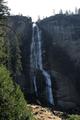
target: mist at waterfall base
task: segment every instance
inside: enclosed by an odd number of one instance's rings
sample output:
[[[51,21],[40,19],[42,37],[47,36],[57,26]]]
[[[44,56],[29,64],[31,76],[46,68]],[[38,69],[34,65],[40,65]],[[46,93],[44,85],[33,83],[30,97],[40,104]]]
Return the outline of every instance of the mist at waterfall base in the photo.
[[[31,80],[33,84],[33,91],[35,92],[35,96],[38,98],[41,98],[45,100],[43,101],[52,105],[54,105],[54,99],[52,91],[52,87],[50,74],[45,70],[44,71],[42,60],[42,53],[41,38],[41,31],[37,25],[38,24],[33,23],[32,32],[32,36],[31,51],[30,61],[31,69]],[[45,83],[44,91],[40,85],[40,88],[38,83],[37,85],[37,73],[38,71],[41,72],[41,73],[44,77],[45,78],[41,80],[45,81],[42,83]],[[38,81],[40,81],[39,77],[38,76]]]

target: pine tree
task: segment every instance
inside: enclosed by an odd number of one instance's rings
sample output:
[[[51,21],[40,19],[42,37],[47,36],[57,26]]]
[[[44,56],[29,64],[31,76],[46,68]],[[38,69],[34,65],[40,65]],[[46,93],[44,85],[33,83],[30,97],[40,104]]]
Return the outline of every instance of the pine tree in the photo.
[[[62,8],[61,10],[60,8],[59,14],[63,14]]]
[[[24,98],[23,94],[20,89],[20,88],[17,84],[13,84],[13,80],[12,79],[10,76],[10,72],[2,65],[0,67],[0,120],[33,120],[33,118],[29,108],[27,105],[27,104]]]
[[[6,64],[7,55],[7,51],[4,38],[2,37],[0,37],[0,64]]]
[[[5,64],[7,67],[12,73],[12,74],[19,75],[21,74],[22,67],[21,62],[20,48],[19,44],[19,40],[20,40],[17,34],[13,29],[14,28],[12,28],[8,25],[7,24],[7,19],[3,19],[8,17],[5,16],[9,14],[9,10],[7,6],[5,6],[5,2],[2,0],[0,2],[0,27],[1,25],[0,30],[0,64]],[[9,39],[7,31],[10,30],[12,34],[13,37],[13,35],[15,36],[11,42],[11,39]]]
[[[6,33],[4,30],[4,27],[1,25],[4,24],[5,20],[3,19],[7,17],[4,17],[9,14],[9,12],[8,8],[5,4],[4,0],[0,0],[0,64],[6,64],[7,55],[6,42],[4,38],[4,37]]]
[[[0,0],[0,19],[2,19],[6,16],[4,15],[9,15],[9,10],[7,6],[4,4],[7,3],[3,1],[5,0]]]
[[[78,10],[78,15],[80,15],[80,7]]]

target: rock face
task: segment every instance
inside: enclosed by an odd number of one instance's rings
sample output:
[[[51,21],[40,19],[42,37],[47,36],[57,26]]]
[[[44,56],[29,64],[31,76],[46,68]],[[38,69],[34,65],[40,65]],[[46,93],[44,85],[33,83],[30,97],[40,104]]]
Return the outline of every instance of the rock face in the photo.
[[[50,74],[51,78],[52,90],[54,101],[55,106],[58,106],[60,109],[65,110],[74,109],[78,106],[79,108],[80,104],[80,16],[78,15],[72,15],[68,16],[64,15],[57,15],[45,19],[41,21],[37,22],[38,26],[41,31],[42,34],[41,37],[42,60],[43,68],[38,71],[37,70],[36,76],[37,80],[36,83],[38,90],[38,95],[39,93],[38,99],[44,104],[46,103],[43,98],[45,98],[41,96],[46,96],[44,92],[43,92],[45,88],[45,78],[43,74],[42,75],[42,70],[46,71]],[[31,18],[24,17],[20,16],[13,16],[8,18],[8,23],[13,29],[16,32],[20,39],[19,44],[21,54],[22,72],[20,77],[18,78],[16,82],[19,84],[27,97],[28,99],[29,97],[31,101],[36,99],[35,94],[33,89],[32,91],[32,81],[30,78],[30,58],[31,52],[32,32],[32,23]],[[15,38],[15,34],[8,30],[8,37],[13,44],[15,44],[13,42]]]
[[[42,40],[43,44],[43,56],[44,68],[49,70],[51,74],[52,78],[53,89],[53,93],[55,100],[55,104],[61,108],[62,109],[66,109],[64,110],[75,108],[80,105],[80,87],[79,89],[80,83],[80,21],[80,16],[78,15],[72,15],[68,16],[64,15],[57,15],[45,19],[39,22],[38,24],[43,34]]]
[[[30,46],[32,38],[32,21],[30,17],[16,16],[11,16],[7,18],[9,19],[8,20],[7,22],[8,26],[9,26],[13,29],[11,30],[12,29],[7,29],[8,38],[11,44],[12,43],[14,46],[15,48],[16,39],[16,35],[18,39],[18,42],[20,50],[21,63],[22,67],[21,76],[19,76],[16,80],[16,81],[21,87],[25,94],[30,91],[30,73],[29,75],[30,67]],[[15,33],[13,32],[14,30],[15,32]]]
[[[38,105],[29,105],[29,107],[31,107],[33,115],[37,120],[61,120],[61,116],[60,118],[57,113],[57,115],[52,114],[54,113],[52,112],[47,108],[44,108]],[[55,112],[56,114],[56,111]]]

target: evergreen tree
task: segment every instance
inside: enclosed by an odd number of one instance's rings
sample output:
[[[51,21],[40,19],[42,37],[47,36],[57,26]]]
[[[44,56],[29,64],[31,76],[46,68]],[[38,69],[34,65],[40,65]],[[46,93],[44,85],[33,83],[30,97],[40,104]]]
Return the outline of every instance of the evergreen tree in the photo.
[[[27,105],[26,101],[25,100],[22,92],[21,91],[19,86],[15,84],[13,84],[12,77],[11,79],[10,74],[5,67],[1,65],[0,68],[0,120],[33,120],[33,118],[29,108]]]
[[[4,4],[7,3],[3,1],[5,0],[0,0],[0,19],[3,19],[5,15],[9,15],[9,10],[7,6]]]
[[[80,7],[78,10],[78,15],[80,15]]]
[[[19,44],[19,40],[20,40],[18,35],[17,34],[14,30],[15,29],[11,28],[8,24],[7,26],[7,18],[6,20],[2,18],[6,18],[6,14],[7,15],[9,14],[9,10],[7,6],[5,6],[5,2],[2,0],[0,2],[0,27],[1,25],[0,30],[0,64],[5,64],[12,73],[13,74],[15,75],[13,76],[20,75],[21,73],[22,68],[21,61],[20,48]],[[12,32],[12,35],[16,37],[13,37],[13,41],[10,41],[12,40],[8,38],[10,37],[5,37],[9,35],[7,33],[8,29]]]
[[[65,14],[68,15],[69,15],[68,11],[66,9]]]
[[[5,4],[4,0],[0,0],[0,64],[6,64],[7,54],[6,55],[7,51],[6,46],[6,42],[4,38],[4,37],[6,33],[4,31],[4,27],[1,25],[5,23],[5,20],[2,18],[5,18],[5,15],[9,14],[9,12],[8,8]]]
[[[5,43],[6,45],[4,38],[0,36],[0,64],[5,64],[6,66],[7,55],[7,51],[6,47]]]
[[[63,14],[62,8],[61,10],[60,8],[59,14]]]
[[[6,3],[2,0],[0,2],[0,120],[32,120],[33,118],[31,113],[24,98],[22,91],[21,93],[20,87],[16,84],[14,83],[13,85],[13,81],[9,72],[2,64],[3,64],[8,67],[8,64],[12,63],[12,58],[13,60],[13,61],[15,69],[15,74],[19,74],[19,73],[21,69],[21,63],[19,62],[21,62],[19,43],[17,35],[16,38],[15,38],[13,43],[13,47],[11,46],[10,48],[11,42],[6,36],[7,34],[7,28],[11,29],[13,32],[13,33],[17,34],[9,27],[4,23],[8,20],[6,19],[7,20],[3,19],[7,17],[5,17],[8,13],[8,6],[7,8],[4,4]],[[10,54],[13,53],[12,55]]]
[[[21,55],[20,44],[21,38],[20,40],[20,35],[19,34],[21,33],[16,32],[18,31],[14,29],[14,26],[10,27],[9,28],[9,24],[7,28],[6,26],[6,31],[8,31],[7,34],[7,45],[8,59],[7,65],[10,71],[12,71],[13,75],[20,75],[22,70]]]
[[[78,10],[76,6],[75,10],[75,14],[78,14]]]

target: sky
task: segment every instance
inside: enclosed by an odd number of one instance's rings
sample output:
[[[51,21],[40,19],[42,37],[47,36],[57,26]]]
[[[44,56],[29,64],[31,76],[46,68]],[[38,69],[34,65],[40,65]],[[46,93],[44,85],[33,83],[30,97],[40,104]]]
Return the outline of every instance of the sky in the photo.
[[[79,8],[80,8],[80,0],[7,0],[8,4],[8,6],[11,10],[11,14],[14,15],[21,14],[25,16],[29,16],[32,17],[33,21],[36,21],[40,15],[40,18],[42,18],[50,16],[54,14],[55,13],[59,13],[59,11],[61,8],[64,12],[66,9],[69,10],[74,11],[76,7]]]

